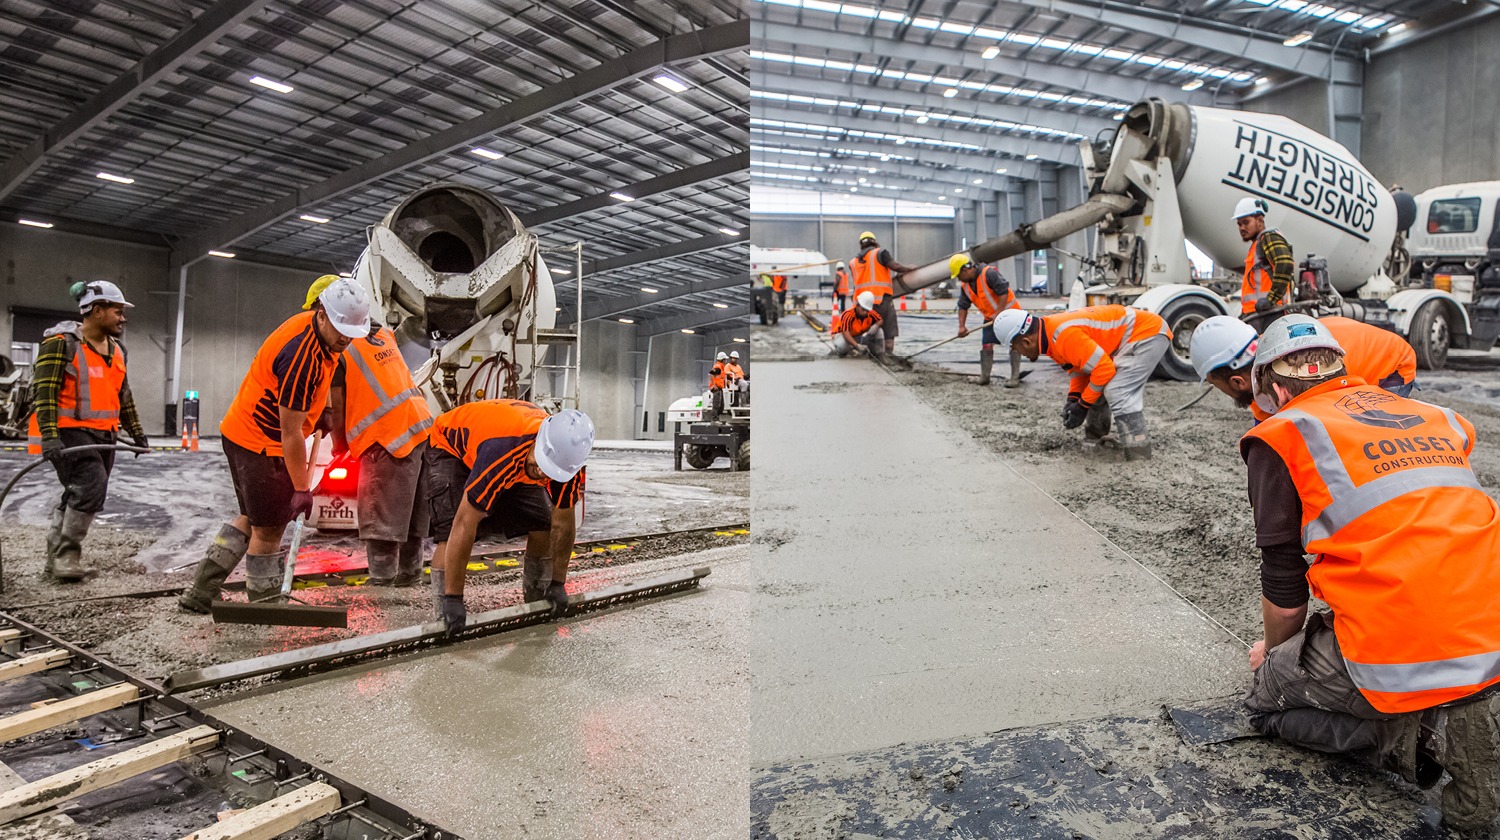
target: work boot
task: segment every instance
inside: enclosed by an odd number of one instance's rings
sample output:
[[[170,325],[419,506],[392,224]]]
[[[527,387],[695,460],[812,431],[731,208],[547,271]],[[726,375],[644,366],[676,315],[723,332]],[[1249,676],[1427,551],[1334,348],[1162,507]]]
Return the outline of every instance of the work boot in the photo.
[[[398,588],[403,588],[415,586],[420,582],[424,563],[422,553],[422,539],[418,537],[411,537],[400,545],[398,559],[397,572],[392,585]]]
[[[255,555],[246,555],[246,591],[249,602],[273,602],[280,596],[285,569],[286,551],[279,551],[271,554]]]
[[[191,588],[178,599],[179,607],[185,611],[203,614],[209,612],[211,602],[218,598],[222,584],[244,556],[248,548],[249,535],[226,523],[221,528],[198,565],[195,580]]]
[[[56,554],[53,564],[52,576],[55,580],[66,582],[74,582],[82,580],[85,576],[85,570],[81,560],[81,543],[86,537],[95,515],[67,508],[63,513],[58,535]]]
[[[523,556],[522,571],[522,589],[523,601],[528,603],[547,599],[548,587],[551,582],[551,558],[527,554]]]
[[[435,618],[441,619],[441,603],[442,597],[445,591],[445,571],[434,567],[431,571],[429,576],[432,589],[432,599]]]
[[[1020,351],[1012,345],[1009,355],[1010,369],[1010,375],[1008,380],[1004,383],[1004,387],[1009,388],[1017,388],[1021,383],[1021,363],[1022,357]]]
[[[398,557],[399,545],[396,541],[370,539],[365,541],[367,557],[368,585],[387,587],[394,585],[398,570]]]
[[[1121,414],[1118,419],[1121,431],[1121,441],[1123,445],[1126,461],[1148,460],[1152,458],[1152,448],[1143,413]]]
[[[994,350],[993,346],[987,346],[981,349],[980,358],[980,374],[977,384],[982,386],[990,383],[992,370],[994,361]]]
[[[65,507],[59,504],[53,511],[46,540],[44,576],[50,578],[53,573],[55,560],[61,538],[60,533]]]
[[[1443,824],[1462,831],[1478,830],[1489,826],[1500,812],[1500,732],[1500,694],[1489,698],[1446,709],[1446,720],[1442,724],[1442,737],[1434,739],[1437,760],[1452,778],[1442,791],[1441,804]]]

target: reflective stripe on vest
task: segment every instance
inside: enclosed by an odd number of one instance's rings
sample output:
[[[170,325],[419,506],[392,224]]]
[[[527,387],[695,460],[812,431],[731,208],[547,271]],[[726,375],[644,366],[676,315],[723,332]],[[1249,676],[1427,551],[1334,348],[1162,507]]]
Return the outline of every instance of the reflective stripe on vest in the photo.
[[[414,386],[390,394],[363,354],[362,349],[352,344],[345,355],[354,361],[354,366],[362,378],[366,389],[378,398],[378,403],[362,417],[354,421],[348,428],[347,436],[353,449],[363,452],[369,444],[378,442],[394,455],[403,456],[402,448],[417,435],[431,427],[433,420],[425,405],[425,399],[420,389]],[[361,437],[387,415],[412,400],[422,401],[422,410],[414,413],[419,416],[390,441],[360,441]],[[379,335],[389,343],[391,352],[397,352],[394,337],[388,330],[382,329]],[[347,387],[345,405],[349,404]],[[356,442],[365,444],[357,447]]]
[[[867,290],[873,292],[877,305],[882,298],[891,296],[893,292],[890,270],[879,262],[878,255],[882,249],[878,247],[871,247],[865,253],[851,261],[855,284],[854,295]]]
[[[1245,260],[1242,282],[1241,299],[1242,314],[1253,312],[1257,301],[1268,297],[1272,279],[1268,266],[1260,261],[1260,236],[1251,245]],[[1274,231],[1268,230],[1260,234],[1263,236]]]
[[[111,430],[117,426],[120,412],[119,391],[125,378],[124,359],[118,347],[112,357],[114,364],[105,363],[105,357],[87,346],[87,342],[79,340],[73,358],[65,368],[67,374],[58,397],[58,423],[60,427],[83,427]],[[98,367],[105,371],[99,397],[102,407],[95,407],[94,390],[91,386],[93,365],[89,364],[91,355],[99,361]],[[109,387],[117,378],[120,385]]]
[[[1054,330],[1051,336],[1051,341],[1056,342],[1064,330],[1074,327],[1089,327],[1101,330],[1111,330],[1124,327],[1119,345],[1114,348],[1107,348],[1108,352],[1116,352],[1122,347],[1129,343],[1129,336],[1133,332],[1136,314],[1134,310],[1127,307],[1123,317],[1111,320],[1083,319],[1075,319],[1062,322]]]

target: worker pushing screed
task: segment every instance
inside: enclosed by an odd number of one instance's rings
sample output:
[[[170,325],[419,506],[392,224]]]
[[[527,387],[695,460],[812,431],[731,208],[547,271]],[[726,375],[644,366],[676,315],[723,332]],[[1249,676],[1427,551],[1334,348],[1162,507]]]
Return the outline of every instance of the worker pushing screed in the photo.
[[[1293,315],[1271,323],[1258,345],[1252,371],[1254,397],[1271,415],[1241,439],[1261,563],[1264,638],[1249,651],[1254,681],[1245,702],[1257,730],[1318,751],[1349,754],[1429,788],[1447,771],[1451,778],[1441,795],[1443,821],[1455,829],[1474,830],[1489,826],[1500,811],[1500,606],[1500,507],[1481,487],[1471,467],[1476,432],[1471,422],[1449,410],[1374,388],[1346,368],[1344,351],[1322,322]],[[1309,593],[1333,609],[1308,618]]]
[[[287,524],[311,511],[313,502],[306,440],[325,408],[339,356],[353,340],[369,335],[370,294],[352,280],[340,278],[330,283],[318,296],[322,307],[295,315],[276,329],[260,347],[220,427],[226,455],[241,514],[221,528],[199,563],[193,586],[178,599],[182,610],[207,614],[223,583],[243,557],[246,563],[246,588],[251,601],[267,601],[280,593],[286,557],[279,544]]]
[[[1043,352],[1070,373],[1070,384],[1063,411],[1063,426],[1068,429],[1085,426],[1084,450],[1095,455],[1122,444],[1126,460],[1150,459],[1152,451],[1144,416],[1144,387],[1169,346],[1172,334],[1161,317],[1149,312],[1114,304],[1091,307],[1040,317],[1021,310],[1003,310],[993,325],[997,343],[1014,348],[1034,362]],[[1109,437],[1112,415],[1123,433],[1117,438]]]
[[[1192,362],[1200,378],[1231,398],[1240,408],[1249,408],[1258,422],[1271,415],[1255,402],[1251,383],[1254,359],[1259,337],[1252,326],[1232,316],[1213,316],[1203,321],[1193,332],[1190,349]],[[1342,317],[1326,317],[1318,320],[1345,351],[1344,363],[1349,373],[1403,397],[1409,396],[1415,384],[1416,355],[1411,345],[1394,332]],[[1312,321],[1310,315],[1285,316],[1297,324]]]
[[[46,541],[45,574],[52,580],[67,582],[81,581],[87,573],[82,561],[82,542],[106,499],[115,453],[107,448],[71,454],[64,450],[85,445],[114,445],[122,428],[140,449],[149,446],[135,408],[127,376],[125,347],[119,342],[127,322],[125,310],[133,306],[113,282],[97,281],[74,284],[70,291],[77,302],[81,321],[64,321],[47,330],[35,363],[32,397],[35,409],[29,422],[28,450],[51,461],[65,492],[54,510]]]
[[[482,529],[509,538],[528,537],[522,565],[522,593],[524,602],[550,600],[559,608],[567,606],[566,575],[576,536],[575,509],[583,503],[586,478],[584,464],[593,446],[594,430],[591,420],[582,412],[568,409],[550,417],[542,408],[520,400],[489,400],[464,404],[435,418],[427,458],[432,537],[437,543],[431,567],[437,611],[450,633],[462,631],[468,618],[463,596],[466,572],[475,539]]]
[[[976,263],[968,253],[957,253],[950,258],[949,265],[951,278],[959,281],[960,291],[957,305],[958,315],[957,338],[968,336],[967,319],[971,306],[979,309],[984,320],[981,336],[980,370],[979,385],[989,385],[994,359],[994,347],[997,342],[993,327],[994,320],[1002,311],[1021,309],[1007,280],[996,266]],[[1009,349],[1010,375],[1004,387],[1011,388],[1019,386],[1021,381],[1019,350],[1013,343]]]

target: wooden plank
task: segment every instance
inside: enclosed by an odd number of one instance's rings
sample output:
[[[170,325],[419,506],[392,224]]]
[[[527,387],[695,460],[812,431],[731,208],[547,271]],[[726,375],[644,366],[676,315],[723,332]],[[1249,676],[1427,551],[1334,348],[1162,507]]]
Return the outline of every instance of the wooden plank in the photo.
[[[136,699],[139,695],[139,688],[130,684],[119,684],[22,712],[0,719],[0,744],[57,726],[76,721],[84,717],[117,708]]]
[[[49,809],[69,800],[210,749],[218,743],[219,733],[211,726],[198,726],[24,785],[0,794],[0,826]]]
[[[68,663],[71,659],[70,653],[65,650],[50,650],[17,659],[0,665],[0,682],[52,669]]]
[[[318,782],[296,790],[242,812],[228,819],[185,836],[182,840],[269,840],[337,809],[340,803],[340,797],[336,789],[326,783]]]

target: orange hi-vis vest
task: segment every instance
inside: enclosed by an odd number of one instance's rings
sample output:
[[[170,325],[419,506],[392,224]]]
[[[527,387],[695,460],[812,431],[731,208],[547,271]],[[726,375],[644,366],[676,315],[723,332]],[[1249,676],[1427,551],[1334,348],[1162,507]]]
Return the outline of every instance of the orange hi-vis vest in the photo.
[[[724,367],[724,372],[729,381],[735,381],[744,379],[744,372],[741,366],[731,361],[726,363]]]
[[[726,384],[726,373],[723,365],[719,363],[715,363],[710,370],[710,375],[709,386],[710,390],[721,390],[725,388]]]
[[[1318,319],[1345,351],[1344,362],[1347,375],[1358,378],[1370,384],[1385,382],[1394,376],[1399,376],[1404,384],[1414,381],[1416,373],[1415,352],[1407,341],[1394,332],[1344,317],[1327,317]],[[1253,403],[1250,409],[1256,420],[1264,420],[1272,416]]]
[[[871,329],[881,323],[882,319],[879,313],[873,310],[865,310],[862,315],[857,307],[850,307],[841,314],[832,327],[832,334],[845,334],[851,342],[855,342]]]
[[[280,430],[279,407],[308,412],[299,435],[304,439],[312,434],[326,403],[338,357],[323,346],[317,335],[314,310],[295,314],[272,332],[257,352],[245,377],[220,426],[222,435],[245,449],[270,456],[283,457]]]
[[[787,278],[785,275],[777,274],[772,277],[772,283],[773,291],[779,292],[783,292],[787,290]]]
[[[65,370],[66,375],[58,395],[57,424],[59,428],[85,428],[112,432],[119,428],[120,394],[126,379],[126,363],[123,348],[111,338],[106,339],[114,350],[108,360],[85,341],[72,336],[61,336],[61,340],[75,343],[75,351]],[[28,453],[40,455],[42,439],[36,412],[32,411],[28,424]]]
[[[1130,345],[1159,335],[1172,336],[1163,318],[1151,312],[1115,304],[1107,304],[1041,317],[1046,351],[1049,357],[1071,373],[1069,393],[1079,395],[1084,404],[1091,405],[1098,401],[1109,381],[1113,379],[1116,369],[1112,358]]]
[[[349,450],[357,458],[372,445],[381,445],[396,458],[404,458],[427,437],[423,433],[433,425],[433,416],[421,391],[415,384],[410,371],[397,346],[395,337],[390,329],[382,327],[372,340],[363,338],[352,341],[346,351],[345,396],[344,414]]]
[[[835,294],[840,295],[845,295],[849,294],[850,288],[850,278],[847,270],[840,269],[836,271],[836,283]]]
[[[1021,308],[1012,289],[1008,289],[1005,299],[997,298],[989,287],[989,272],[995,272],[998,276],[999,270],[993,266],[988,266],[981,270],[972,283],[961,283],[969,301],[981,311],[986,322],[992,322],[999,313],[1006,309],[1017,309]]]
[[[1303,549],[1316,556],[1307,572],[1312,593],[1333,607],[1335,633],[1351,679],[1374,708],[1392,714],[1418,711],[1465,697],[1500,681],[1500,516],[1500,507],[1481,487],[1470,464],[1475,427],[1449,409],[1396,396],[1349,376],[1315,386],[1247,433],[1243,440],[1262,439],[1284,460],[1301,501]]]
[[[855,296],[865,291],[871,291],[877,304],[894,293],[890,269],[879,262],[878,255],[882,250],[878,245],[867,249],[859,256],[852,259],[850,265],[855,286],[854,291]]]
[[[1254,312],[1256,302],[1267,297],[1272,285],[1271,266],[1262,259],[1262,251],[1259,238],[1276,231],[1269,229],[1262,232],[1250,246],[1245,259],[1241,293],[1241,306],[1242,314]]]

